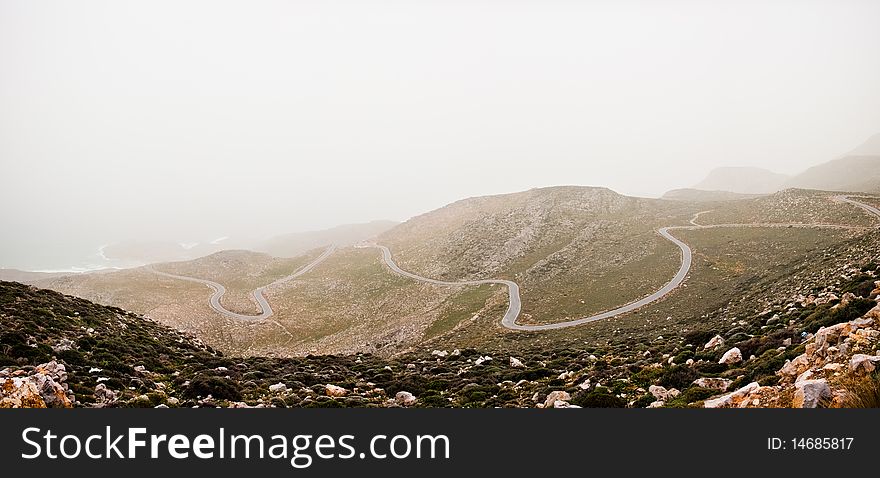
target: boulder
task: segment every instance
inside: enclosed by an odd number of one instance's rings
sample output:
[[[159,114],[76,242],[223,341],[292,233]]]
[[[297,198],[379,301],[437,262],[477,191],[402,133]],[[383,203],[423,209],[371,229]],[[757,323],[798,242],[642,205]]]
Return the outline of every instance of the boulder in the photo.
[[[481,365],[484,363],[491,361],[493,359],[489,356],[479,356],[474,362],[475,365]]]
[[[736,406],[752,392],[761,387],[757,382],[753,382],[733,392],[714,399],[705,400],[704,405],[705,408],[720,408]]]
[[[708,349],[713,348],[720,345],[723,345],[724,341],[724,340],[720,335],[716,335],[710,339],[704,346],[704,349]]]
[[[668,390],[664,387],[657,385],[652,385],[648,387],[648,392],[652,395],[659,401],[663,401],[667,400],[669,394]]]
[[[275,393],[283,393],[287,391],[288,390],[287,386],[283,383],[280,382],[269,386],[269,391]]]
[[[327,384],[325,387],[325,392],[327,396],[334,397],[343,397],[348,394],[348,390],[344,388],[335,385]]]
[[[873,372],[876,368],[875,364],[880,362],[880,355],[874,356],[863,354],[854,354],[850,360],[850,369],[852,372],[861,373],[861,372],[868,373]]]
[[[560,400],[567,402],[571,400],[571,397],[569,393],[565,391],[554,391],[549,393],[545,399],[544,408],[549,408],[554,406],[555,402]]]
[[[734,364],[742,362],[743,358],[740,349],[736,347],[734,347],[723,354],[723,355],[719,361],[719,364]]]
[[[810,368],[810,362],[809,357],[805,354],[801,354],[793,360],[785,363],[784,366],[776,373],[784,378],[794,378]]]
[[[396,393],[394,400],[396,404],[403,406],[410,406],[416,403],[417,399],[411,392],[401,391]]]
[[[430,355],[436,356],[442,358],[446,357],[449,353],[445,350],[433,350]]]
[[[520,360],[514,357],[510,357],[509,360],[510,367],[517,368],[523,368],[525,367],[524,363]]]
[[[718,390],[721,391],[727,391],[733,381],[729,379],[721,378],[701,377],[693,382],[693,384],[699,387]]]
[[[830,399],[832,395],[830,387],[825,379],[818,379],[812,380],[808,379],[796,383],[794,396],[792,404],[793,408],[816,408],[823,399]]]
[[[42,398],[39,391],[33,381],[28,377],[10,377],[8,378],[0,378],[0,408],[46,408],[46,404]]]
[[[94,395],[96,403],[104,405],[116,403],[118,397],[117,393],[111,389],[108,388],[105,383],[99,383],[95,388]]]

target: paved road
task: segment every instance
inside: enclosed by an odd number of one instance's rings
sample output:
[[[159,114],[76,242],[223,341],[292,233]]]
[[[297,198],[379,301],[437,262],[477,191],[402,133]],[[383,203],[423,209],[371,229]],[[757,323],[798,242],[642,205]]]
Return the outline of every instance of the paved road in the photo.
[[[839,195],[834,197],[835,199],[852,204],[879,218],[880,218],[880,209],[877,208],[868,204],[862,203],[853,199],[849,196],[845,195]]]
[[[223,285],[213,281],[187,276],[171,274],[153,269],[152,266],[147,266],[149,270],[161,276],[205,284],[213,290],[209,303],[212,309],[225,316],[235,319],[253,320],[266,319],[272,316],[274,312],[263,293],[266,289],[289,281],[309,272],[331,255],[335,250],[337,246],[331,245],[316,259],[289,275],[279,279],[267,285],[258,288],[251,292],[251,296],[261,311],[259,315],[249,315],[236,313],[225,308],[221,305],[221,300],[226,291]]]
[[[774,223],[758,224],[724,224],[702,225],[695,222],[700,215],[710,211],[703,211],[698,213],[689,221],[690,225],[664,227],[656,231],[663,237],[677,246],[681,252],[681,265],[673,278],[654,293],[635,301],[616,308],[593,315],[567,321],[547,324],[530,325],[516,324],[521,310],[521,298],[518,284],[510,280],[493,279],[453,282],[427,278],[401,269],[393,260],[391,252],[386,246],[375,244],[369,245],[382,251],[384,261],[392,271],[400,275],[431,284],[450,286],[492,284],[502,284],[508,287],[509,306],[501,322],[503,326],[509,329],[521,331],[541,331],[567,328],[613,317],[636,310],[664,297],[681,285],[685,280],[693,261],[692,252],[689,246],[671,234],[672,230],[696,230],[733,227],[774,227],[783,228],[800,227],[842,229],[865,229],[861,227],[827,224]],[[880,218],[880,209],[854,200],[847,196],[841,195],[834,198],[857,206]]]

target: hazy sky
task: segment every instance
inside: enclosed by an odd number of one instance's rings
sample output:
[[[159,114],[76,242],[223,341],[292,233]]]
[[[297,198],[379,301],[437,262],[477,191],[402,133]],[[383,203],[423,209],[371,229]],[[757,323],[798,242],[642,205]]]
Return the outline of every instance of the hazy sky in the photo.
[[[22,265],[21,256],[62,251],[67,243],[98,244],[134,237],[203,240],[222,235],[263,235],[379,219],[404,219],[464,197],[562,184],[600,185],[633,195],[660,195],[667,189],[692,185],[716,165],[753,165],[790,173],[843,154],[880,129],[880,1],[454,1],[148,1],[0,1],[0,266]]]

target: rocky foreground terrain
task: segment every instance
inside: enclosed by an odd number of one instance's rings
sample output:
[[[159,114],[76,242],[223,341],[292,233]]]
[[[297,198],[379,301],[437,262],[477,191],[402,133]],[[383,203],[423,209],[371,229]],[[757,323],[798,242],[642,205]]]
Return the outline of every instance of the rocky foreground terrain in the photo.
[[[301,358],[227,357],[193,337],[134,314],[19,283],[0,282],[0,378],[0,407],[333,407],[410,406],[433,407],[757,407],[878,406],[880,349],[880,268],[874,263],[852,270],[836,284],[776,300],[755,316],[740,320],[726,331],[695,330],[674,341],[661,341],[637,354],[610,347],[544,348],[503,355],[499,350],[432,350],[386,359],[369,354],[310,356]]]

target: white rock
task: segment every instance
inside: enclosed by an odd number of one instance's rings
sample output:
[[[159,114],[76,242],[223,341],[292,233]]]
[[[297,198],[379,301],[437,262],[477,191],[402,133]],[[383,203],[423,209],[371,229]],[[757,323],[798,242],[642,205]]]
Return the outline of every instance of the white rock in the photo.
[[[523,368],[525,367],[524,363],[520,360],[514,357],[510,357],[509,359],[509,363],[511,367],[516,368]]]
[[[445,350],[433,350],[431,353],[431,355],[436,356],[442,358],[447,356],[448,354],[449,353]]]
[[[819,404],[821,400],[831,398],[832,395],[830,387],[825,379],[817,379],[815,380],[804,380],[795,384],[796,388],[792,405],[795,408],[816,408]]]
[[[666,388],[658,385],[651,385],[648,389],[649,393],[654,396],[658,400],[667,400],[668,392]]]
[[[880,362],[880,355],[874,356],[863,354],[854,354],[850,360],[850,371],[857,372],[863,371],[867,373],[873,372],[876,368],[875,363]]]
[[[724,339],[719,335],[717,335],[713,337],[704,345],[704,349],[714,348],[715,347],[721,345],[723,345],[724,341]]]
[[[553,391],[547,395],[544,403],[544,407],[548,408],[553,406],[555,402],[559,400],[567,402],[571,400],[571,397],[569,393],[565,391]]]
[[[283,383],[280,382],[269,386],[269,391],[275,393],[282,393],[287,391],[287,386]]]
[[[479,356],[474,362],[475,365],[481,365],[484,363],[491,361],[493,359],[489,356]]]
[[[648,408],[660,408],[664,406],[665,404],[665,402],[661,400],[657,400],[648,405],[647,409]]]
[[[398,405],[407,406],[412,405],[416,403],[417,399],[412,393],[404,391],[400,391],[395,394],[394,400]]]
[[[753,382],[735,391],[717,398],[704,401],[704,408],[720,408],[728,406],[736,399],[743,398],[753,391],[759,388],[760,386],[757,382]]]
[[[703,388],[714,389],[721,391],[726,391],[734,381],[730,380],[731,379],[704,377],[701,377],[693,382],[694,385],[698,386]]]
[[[734,364],[742,362],[743,358],[740,349],[735,347],[725,352],[719,361],[720,364]]]
[[[334,397],[342,397],[348,394],[348,390],[342,387],[330,384],[326,384],[325,387],[325,392],[327,396]]]

